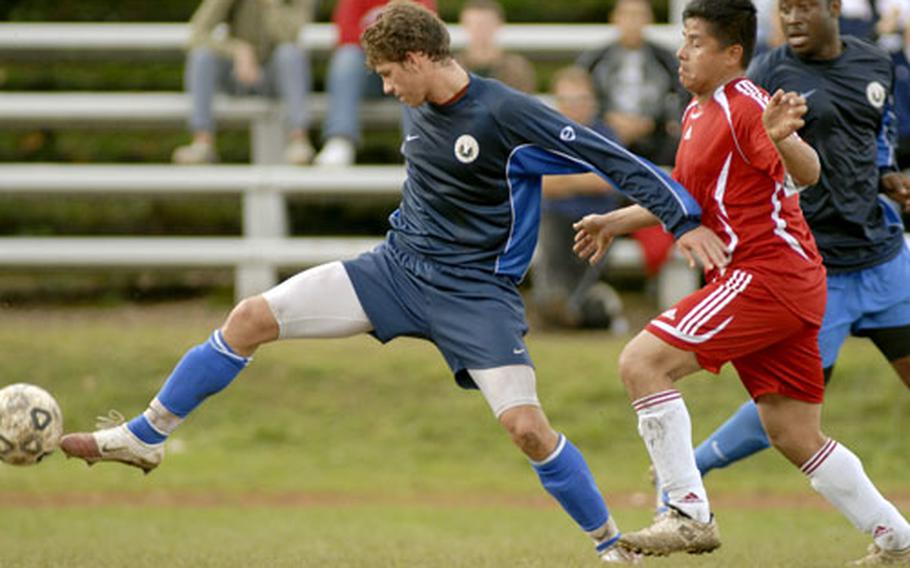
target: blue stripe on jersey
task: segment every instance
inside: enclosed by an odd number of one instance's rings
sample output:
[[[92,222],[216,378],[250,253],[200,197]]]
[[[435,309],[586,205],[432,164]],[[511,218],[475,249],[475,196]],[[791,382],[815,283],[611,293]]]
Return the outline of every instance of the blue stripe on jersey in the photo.
[[[884,214],[884,218],[887,225],[897,225],[903,227],[903,221],[900,213],[896,205],[890,199],[880,194],[877,198]]]
[[[701,207],[691,194],[662,169],[646,159],[631,152],[621,145],[593,130],[588,129],[593,134],[612,147],[645,168],[662,182],[682,208],[686,216],[700,216],[702,211]],[[593,165],[585,164],[590,170],[599,173]],[[612,182],[610,183],[620,191],[623,189]]]
[[[876,163],[879,168],[892,168],[896,166],[896,160],[895,153],[897,133],[897,124],[893,101],[890,96],[886,103],[883,114],[881,127],[877,139],[877,148]]]
[[[527,271],[536,245],[540,215],[541,188],[542,178],[534,172],[540,167],[539,162],[547,160],[547,152],[533,145],[524,145],[514,148],[506,164],[506,174],[510,196],[511,214],[511,222],[509,236],[504,249],[495,262],[494,273],[508,276],[518,281],[522,279]],[[570,164],[563,164],[565,171],[560,173],[582,173],[583,169],[573,169]],[[552,165],[554,160],[547,161]]]

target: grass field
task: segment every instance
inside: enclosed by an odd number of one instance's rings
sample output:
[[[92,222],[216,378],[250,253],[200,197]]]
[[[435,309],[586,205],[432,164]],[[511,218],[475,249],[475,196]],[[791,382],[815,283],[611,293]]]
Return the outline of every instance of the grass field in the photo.
[[[479,394],[457,390],[435,348],[424,342],[403,339],[384,347],[367,337],[344,340],[291,342],[264,347],[241,379],[191,417],[173,438],[165,464],[148,477],[133,469],[104,464],[91,469],[55,454],[34,469],[0,465],[0,566],[549,566],[597,566],[587,542],[540,488],[528,465],[499,429]],[[180,355],[222,321],[226,308],[192,303],[142,307],[0,310],[0,384],[23,381],[44,385],[58,397],[70,430],[92,428],[95,416],[115,407],[129,416],[141,410]],[[623,340],[599,334],[532,334],[529,343],[538,368],[540,394],[551,421],[583,450],[623,528],[636,528],[648,522],[647,459],[615,370]],[[724,548],[710,556],[648,561],[655,566],[833,566],[861,555],[867,541],[812,492],[804,478],[775,454],[768,452],[729,470],[714,473],[707,479],[724,538]],[[843,352],[825,409],[826,431],[856,451],[883,492],[910,511],[910,482],[905,474],[910,454],[910,396],[872,347],[862,341],[850,341]],[[714,379],[704,373],[681,384],[693,417],[696,440],[705,436],[743,400],[743,390],[731,372]]]

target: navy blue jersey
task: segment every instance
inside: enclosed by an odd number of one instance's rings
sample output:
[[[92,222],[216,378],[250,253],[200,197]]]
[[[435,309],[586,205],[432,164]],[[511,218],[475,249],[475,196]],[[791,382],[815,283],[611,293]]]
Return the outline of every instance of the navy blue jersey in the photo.
[[[407,110],[409,126],[402,147],[407,173],[401,205],[391,216],[390,241],[396,246],[442,264],[481,269],[519,281],[526,273],[536,244],[540,214],[541,175],[595,172],[660,218],[666,228],[677,237],[699,225],[701,209],[688,192],[656,166],[589,129],[576,124],[536,99],[491,80],[472,75],[464,95],[447,105],[424,104]]]
[[[750,77],[772,94],[778,89],[801,92],[808,100],[807,122],[798,134],[818,152],[822,167],[820,182],[802,192],[800,202],[829,273],[858,270],[881,264],[896,256],[903,246],[903,227],[897,212],[880,197],[880,172],[895,170],[896,131],[892,95],[894,77],[891,59],[875,46],[851,37],[843,37],[843,53],[832,61],[801,60],[786,44],[756,59],[749,71]]]

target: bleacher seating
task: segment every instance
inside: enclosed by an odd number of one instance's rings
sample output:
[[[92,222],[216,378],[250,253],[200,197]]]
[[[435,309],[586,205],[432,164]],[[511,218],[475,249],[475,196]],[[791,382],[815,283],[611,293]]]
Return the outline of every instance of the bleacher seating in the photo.
[[[356,167],[343,170],[308,169],[261,165],[276,163],[282,140],[279,106],[262,99],[220,97],[214,108],[221,124],[250,126],[254,165],[180,168],[169,165],[134,166],[114,165],[0,164],[0,193],[93,194],[229,193],[243,196],[243,235],[235,238],[99,238],[94,237],[0,238],[0,266],[235,266],[235,294],[240,298],[274,285],[278,266],[297,267],[353,256],[373,246],[379,238],[291,238],[287,236],[284,196],[289,193],[352,195],[368,193],[396,198],[405,174],[401,167]],[[98,92],[64,92],[44,93],[0,92],[0,127],[115,128],[179,126],[187,117],[189,101],[183,93]],[[87,58],[180,59],[189,33],[185,24],[26,24],[0,23],[0,56],[9,60]],[[602,44],[616,35],[611,25],[507,25],[502,34],[504,47],[537,58],[573,58],[579,51]],[[658,293],[660,306],[668,306],[698,285],[698,277],[676,256],[659,277]],[[639,247],[630,240],[615,243],[607,262],[614,268],[641,270],[644,261]],[[363,122],[368,126],[394,124],[400,114],[396,102],[378,101],[363,105]],[[323,56],[334,42],[334,29],[325,23],[308,27],[302,41],[318,56]],[[678,26],[654,26],[649,32],[662,43],[678,42]],[[316,121],[325,113],[326,103],[324,95],[313,94],[311,108]],[[465,40],[459,26],[452,26],[453,43],[457,48]]]
[[[11,59],[115,58],[170,59],[182,57],[189,37],[189,29],[186,24],[150,23],[0,23],[0,57]],[[502,29],[499,38],[504,48],[537,59],[571,59],[579,53],[615,39],[617,35],[615,28],[607,24],[508,24]],[[308,25],[301,35],[300,41],[317,57],[324,57],[335,43],[336,33],[333,25],[322,23]],[[679,46],[681,29],[679,25],[652,25],[648,31],[648,37],[674,50]],[[461,25],[449,25],[453,48],[458,49],[466,43]]]

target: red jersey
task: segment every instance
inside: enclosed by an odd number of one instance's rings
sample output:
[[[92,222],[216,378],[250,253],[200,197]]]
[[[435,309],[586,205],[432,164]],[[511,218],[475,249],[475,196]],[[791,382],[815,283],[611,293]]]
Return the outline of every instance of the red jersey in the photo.
[[[820,325],[824,311],[825,272],[812,235],[800,209],[798,194],[785,188],[785,170],[776,149],[764,129],[761,116],[768,101],[767,93],[747,79],[738,78],[717,89],[710,100],[702,106],[695,99],[684,112],[681,137],[673,177],[687,188],[703,209],[702,224],[711,229],[724,240],[732,254],[731,264],[724,271],[740,269],[756,275],[778,300],[803,320]],[[709,282],[719,275],[716,270],[706,274]]]
[[[374,22],[383,8],[391,0],[339,0],[333,12],[332,18],[338,30],[338,45],[353,44],[358,44],[361,36],[365,29]],[[430,10],[436,11],[436,0],[415,0]]]

